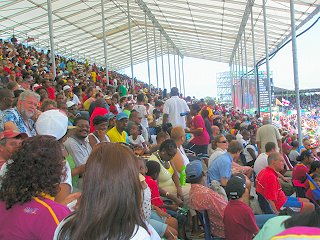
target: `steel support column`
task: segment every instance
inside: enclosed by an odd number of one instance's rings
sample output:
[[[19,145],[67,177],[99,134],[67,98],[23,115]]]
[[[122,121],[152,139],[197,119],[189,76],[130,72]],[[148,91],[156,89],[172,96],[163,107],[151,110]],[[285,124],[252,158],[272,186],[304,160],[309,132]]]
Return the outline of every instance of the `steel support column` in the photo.
[[[257,111],[258,115],[260,115],[260,105],[259,84],[258,71],[257,73],[256,63],[255,46],[254,29],[253,18],[252,7],[251,9],[251,29],[252,43],[253,61],[254,78],[256,89],[256,94],[254,102],[255,102],[256,99],[256,103]]]
[[[165,83],[164,68],[163,53],[162,38],[161,31],[160,33],[160,40],[161,54],[162,69],[163,86],[163,90],[162,88],[163,91],[165,88]]]
[[[148,74],[149,92],[151,92],[151,83],[150,68],[149,55],[149,51],[148,36],[147,21],[147,15],[145,12],[145,29],[146,41],[147,57]]]
[[[157,92],[158,94],[159,92],[159,84],[158,69],[157,52],[156,37],[155,29],[155,25],[153,25],[154,42],[155,52],[155,62],[156,76]]]
[[[297,120],[298,128],[298,139],[301,146],[302,144],[302,135],[301,116],[300,102],[299,83],[298,64],[297,49],[296,32],[295,19],[294,10],[295,12],[294,5],[294,1],[290,0],[290,14],[291,18],[292,46],[293,65],[294,79],[295,90],[296,100]]]
[[[179,76],[179,90],[181,94],[182,91],[181,81],[180,66],[180,56],[178,53],[178,64],[179,72],[178,70]]]
[[[240,41],[241,51],[241,100],[242,104],[241,105],[243,114],[245,112],[244,105],[245,105],[244,102],[244,68],[243,51],[243,41],[241,37]]]
[[[129,38],[130,54],[131,70],[132,80],[131,82],[132,90],[134,90],[134,75],[133,64],[132,47],[131,29],[130,10],[129,1],[129,0],[127,0],[127,6],[128,22],[128,28]]]
[[[174,55],[174,66],[175,80],[175,87],[178,87],[177,81],[176,66],[176,59],[175,48],[173,52],[174,53],[173,57]]]
[[[170,58],[170,53],[169,46],[169,42],[167,42],[168,56],[168,69],[169,81],[170,91],[172,87],[171,78],[171,73]]]
[[[103,38],[104,54],[104,63],[106,71],[107,85],[109,85],[108,67],[107,62],[107,46],[106,39],[105,24],[104,7],[104,0],[101,0],[101,6],[102,18],[102,22]]]
[[[49,31],[50,41],[51,54],[52,64],[52,69],[54,78],[55,80],[56,74],[56,67],[55,56],[54,39],[53,24],[52,11],[52,7],[51,0],[47,0],[48,14]]]
[[[183,84],[184,94],[184,98],[186,98],[185,89],[185,84],[184,69],[184,57],[182,57],[182,70]]]
[[[245,56],[245,76],[246,76],[245,80],[246,84],[246,89],[247,95],[248,97],[249,95],[249,90],[250,92],[249,85],[248,71],[247,54],[247,49],[246,36],[246,32],[244,28],[244,46],[245,52],[244,50]],[[246,98],[248,102],[247,103],[247,107],[249,111],[247,112],[250,112],[250,101],[249,97]]]
[[[267,24],[266,9],[266,0],[262,0],[263,4],[263,13],[264,31],[265,44],[266,60],[266,67],[267,75],[268,89],[269,107],[270,120],[272,121],[272,107],[271,90],[270,74],[269,57],[268,40]]]

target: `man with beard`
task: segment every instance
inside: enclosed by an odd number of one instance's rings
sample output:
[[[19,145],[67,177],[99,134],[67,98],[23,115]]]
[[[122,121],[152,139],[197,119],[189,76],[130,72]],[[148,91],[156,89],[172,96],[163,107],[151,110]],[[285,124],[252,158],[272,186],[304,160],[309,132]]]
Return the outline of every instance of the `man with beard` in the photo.
[[[87,160],[90,154],[92,149],[88,141],[87,142],[87,137],[90,131],[90,128],[89,121],[86,117],[80,116],[74,120],[74,125],[76,128],[74,129],[74,133],[65,141],[64,145],[69,154],[71,155],[75,163],[76,167],[78,167],[86,163]]]
[[[37,110],[37,106],[40,100],[40,96],[34,92],[30,91],[31,90],[26,90],[20,94],[19,99],[18,97],[17,107],[8,109],[4,111],[3,116],[3,126],[4,130],[11,130],[23,133],[26,133],[29,137],[36,136],[35,123],[34,119],[36,119],[38,113]]]

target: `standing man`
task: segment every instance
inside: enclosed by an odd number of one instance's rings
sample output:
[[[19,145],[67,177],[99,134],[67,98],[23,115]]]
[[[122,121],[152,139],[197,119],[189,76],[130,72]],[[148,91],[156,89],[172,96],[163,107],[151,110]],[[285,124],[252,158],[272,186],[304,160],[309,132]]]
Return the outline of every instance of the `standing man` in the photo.
[[[173,127],[180,126],[181,126],[186,129],[186,124],[185,117],[190,111],[188,106],[185,100],[179,98],[179,92],[178,88],[174,87],[171,90],[170,95],[170,99],[166,100],[164,104],[163,113],[164,113],[163,120],[163,124],[170,123],[171,123]]]
[[[3,116],[3,130],[11,130],[23,133],[26,133],[29,137],[36,136],[35,123],[34,119],[37,118],[38,113],[37,108],[40,98],[40,96],[34,92],[30,91],[31,90],[26,90],[20,94],[19,99],[18,97],[17,107],[5,110]]]
[[[263,118],[263,122],[262,120],[263,126],[257,129],[256,140],[259,152],[259,155],[261,152],[265,152],[265,147],[266,143],[270,142],[274,142],[276,145],[276,151],[279,152],[279,151],[282,152],[282,148],[281,143],[282,145],[281,138],[278,128],[276,126],[272,125],[269,118]]]

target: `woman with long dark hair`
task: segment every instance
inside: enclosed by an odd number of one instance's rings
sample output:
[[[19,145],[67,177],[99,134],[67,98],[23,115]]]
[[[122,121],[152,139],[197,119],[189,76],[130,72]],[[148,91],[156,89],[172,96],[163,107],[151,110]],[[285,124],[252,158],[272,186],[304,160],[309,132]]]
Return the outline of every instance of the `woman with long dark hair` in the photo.
[[[77,211],[63,222],[58,228],[54,239],[65,240],[105,239],[110,240],[143,240],[150,239],[146,224],[142,219],[142,189],[139,179],[139,170],[136,164],[136,158],[131,149],[119,143],[100,143],[94,148],[87,161],[83,182],[83,190],[79,206]]]
[[[13,240],[17,239],[22,240],[34,239],[45,240],[52,240],[54,232],[60,221],[70,214],[70,210],[65,206],[53,201],[59,190],[59,185],[64,167],[62,151],[60,143],[53,136],[36,136],[23,141],[21,148],[12,156],[12,162],[7,165],[7,170],[2,179],[0,191],[0,239],[9,240]]]

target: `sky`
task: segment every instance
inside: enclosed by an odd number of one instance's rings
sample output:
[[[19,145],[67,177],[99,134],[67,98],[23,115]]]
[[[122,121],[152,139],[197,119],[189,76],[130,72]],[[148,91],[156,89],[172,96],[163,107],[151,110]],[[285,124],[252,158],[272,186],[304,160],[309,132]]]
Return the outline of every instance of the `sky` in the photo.
[[[194,96],[197,98],[202,98],[207,96],[216,97],[217,90],[216,79],[217,73],[222,72],[229,71],[229,66],[228,64],[194,58],[184,57],[184,69],[186,96]],[[320,20],[311,29],[297,38],[298,71],[299,75],[300,89],[316,88],[320,88],[320,73],[317,71],[320,67]],[[275,55],[270,61],[270,70],[273,72],[274,86],[294,90],[292,52],[292,44],[290,42]],[[148,76],[147,63],[146,62],[134,66],[134,76],[143,81],[148,82]],[[150,67],[151,83],[156,86],[156,77],[155,62],[154,59],[150,61]],[[168,63],[168,56],[164,55],[165,77],[165,86],[169,90]],[[159,87],[163,88],[163,83],[161,59],[159,56],[158,61],[158,65]],[[170,56],[171,70],[171,81],[174,86],[175,80],[173,65],[173,56]],[[317,19],[320,15],[320,13],[306,24],[307,27]],[[124,73],[131,77],[131,68],[125,68]],[[258,70],[265,70],[265,65],[262,65]],[[298,34],[306,28],[301,28],[297,33]],[[180,78],[177,75],[177,80]],[[180,88],[178,82],[178,88]]]

